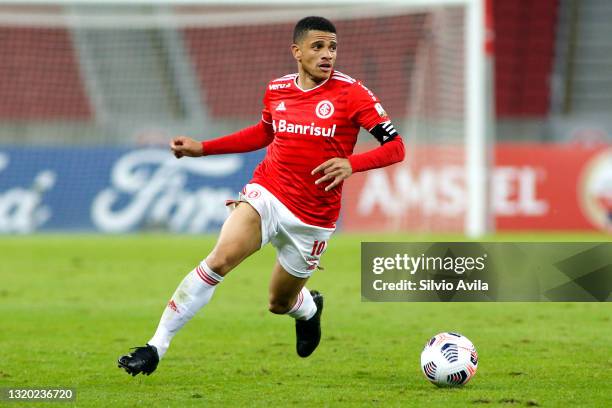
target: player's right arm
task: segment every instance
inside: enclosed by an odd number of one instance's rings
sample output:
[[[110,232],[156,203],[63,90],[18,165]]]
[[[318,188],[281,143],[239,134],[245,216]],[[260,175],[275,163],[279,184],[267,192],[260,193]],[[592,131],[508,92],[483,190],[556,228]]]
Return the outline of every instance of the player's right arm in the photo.
[[[274,140],[274,130],[272,124],[272,118],[269,110],[268,97],[267,91],[263,101],[262,120],[257,124],[228,135],[214,139],[200,142],[185,136],[180,136],[173,139],[170,143],[170,147],[176,158],[180,158],[184,156],[191,157],[197,157],[209,155],[213,155],[248,152],[258,150],[269,145]]]
[[[185,136],[180,136],[173,139],[170,144],[171,149],[176,157],[180,158],[184,156],[191,157],[198,157],[208,155],[213,155],[233,153],[240,153],[258,150],[270,144],[274,138],[274,134],[272,126],[262,121],[258,124],[241,130],[232,134],[214,139],[200,142]]]

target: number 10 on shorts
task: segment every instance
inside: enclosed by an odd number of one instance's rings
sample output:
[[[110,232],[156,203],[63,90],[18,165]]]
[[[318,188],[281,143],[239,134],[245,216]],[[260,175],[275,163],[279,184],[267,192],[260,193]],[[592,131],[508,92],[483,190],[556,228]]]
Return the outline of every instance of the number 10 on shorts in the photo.
[[[315,240],[312,247],[311,256],[317,256],[321,255],[324,250],[326,246],[326,241],[321,241]]]

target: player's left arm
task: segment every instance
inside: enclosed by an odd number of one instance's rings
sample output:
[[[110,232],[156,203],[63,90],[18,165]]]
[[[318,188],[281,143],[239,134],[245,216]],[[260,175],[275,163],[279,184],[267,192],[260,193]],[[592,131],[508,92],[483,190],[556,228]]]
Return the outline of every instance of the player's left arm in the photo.
[[[378,140],[381,145],[375,149],[359,154],[354,154],[348,157],[353,172],[360,172],[388,166],[403,161],[405,154],[405,148],[401,137],[394,128],[390,120],[379,124],[370,130],[370,133]]]
[[[330,191],[355,172],[360,172],[383,167],[402,161],[405,156],[405,148],[401,137],[395,129],[391,121],[374,94],[360,83],[353,85],[352,92],[349,96],[349,110],[352,120],[357,124],[367,129],[380,142],[380,146],[364,153],[351,155],[347,158],[333,158],[323,163],[314,169],[311,174],[323,172],[323,176],[315,181],[315,185],[331,180],[333,181],[324,189]]]

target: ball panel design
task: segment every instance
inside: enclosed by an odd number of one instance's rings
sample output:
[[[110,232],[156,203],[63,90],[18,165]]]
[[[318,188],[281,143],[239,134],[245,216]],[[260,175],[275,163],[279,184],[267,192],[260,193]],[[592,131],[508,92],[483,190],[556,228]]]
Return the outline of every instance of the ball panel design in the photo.
[[[425,373],[426,377],[430,379],[431,380],[435,380],[436,371],[437,367],[435,363],[432,361],[430,361],[423,366],[423,372]]]
[[[452,343],[445,343],[441,348],[441,352],[444,357],[449,363],[453,363],[458,361],[458,347],[456,344]]]

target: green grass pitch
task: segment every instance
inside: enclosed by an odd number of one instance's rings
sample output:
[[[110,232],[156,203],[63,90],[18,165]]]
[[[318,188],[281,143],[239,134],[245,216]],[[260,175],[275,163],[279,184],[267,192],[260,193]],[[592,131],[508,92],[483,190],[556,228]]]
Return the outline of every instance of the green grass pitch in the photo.
[[[612,306],[608,303],[365,303],[360,300],[359,244],[361,240],[380,240],[384,237],[337,235],[323,258],[324,271],[317,272],[308,285],[324,293],[323,338],[320,347],[310,358],[300,359],[295,353],[293,322],[288,317],[272,315],[267,310],[267,286],[274,255],[273,247],[267,247],[235,269],[218,288],[212,302],[180,332],[153,376],[132,378],[116,367],[116,358],[130,347],[143,344],[152,335],[164,306],[182,277],[211,249],[215,238],[163,235],[109,236],[44,235],[0,238],[0,387],[74,387],[78,393],[76,403],[36,403],[35,407],[68,405],[109,407],[164,406],[276,407],[311,406],[491,407],[495,406],[590,407],[611,406],[611,372]],[[440,331],[458,331],[474,341],[480,356],[478,375],[462,389],[438,389],[425,380],[419,369],[419,355],[426,340]],[[538,240],[610,240],[609,236],[541,235]],[[502,240],[532,240],[532,234],[495,238]],[[0,406],[32,406],[33,402],[23,403],[0,401]],[[400,241],[408,237],[386,236],[383,240]],[[454,237],[432,237],[436,240],[450,240]]]

